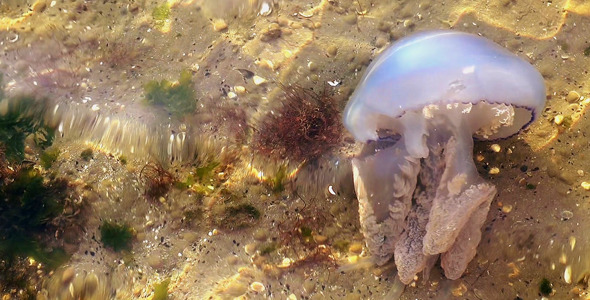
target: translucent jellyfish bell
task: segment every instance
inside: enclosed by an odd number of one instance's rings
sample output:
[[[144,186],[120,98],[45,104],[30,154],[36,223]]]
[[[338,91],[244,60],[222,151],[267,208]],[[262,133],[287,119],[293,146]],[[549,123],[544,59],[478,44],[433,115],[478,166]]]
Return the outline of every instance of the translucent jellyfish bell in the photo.
[[[489,40],[475,35],[454,31],[442,30],[422,32],[400,40],[382,53],[369,67],[349,101],[344,113],[344,124],[358,141],[367,143],[361,155],[353,160],[353,171],[362,229],[369,249],[377,264],[384,264],[394,255],[400,278],[406,285],[422,270],[428,271],[440,254],[441,264],[447,277],[453,279],[460,277],[473,257],[481,236],[481,229],[496,191],[494,186],[484,181],[478,174],[472,158],[473,139],[496,139],[508,137],[530,124],[544,107],[546,97],[543,77],[529,63]]]

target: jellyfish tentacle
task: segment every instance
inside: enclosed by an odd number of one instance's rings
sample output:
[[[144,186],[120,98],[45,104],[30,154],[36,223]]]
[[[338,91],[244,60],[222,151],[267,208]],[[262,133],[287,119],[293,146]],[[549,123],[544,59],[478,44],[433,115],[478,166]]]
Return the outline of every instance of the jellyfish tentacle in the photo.
[[[469,263],[475,256],[477,247],[481,239],[481,228],[486,219],[492,201],[496,193],[496,188],[490,184],[485,183],[478,185],[478,191],[482,196],[482,202],[473,213],[459,234],[455,242],[448,251],[441,255],[441,265],[445,273],[446,277],[452,280],[458,279],[465,271]]]
[[[373,155],[362,158],[356,158],[352,160],[354,184],[359,204],[359,211],[361,230],[365,237],[368,249],[376,264],[381,265],[387,262],[393,256],[395,244],[405,227],[405,220],[411,206],[412,198],[420,169],[419,159],[410,156],[405,149],[405,143],[402,137],[394,146],[381,150]]]
[[[427,232],[424,238],[424,253],[432,255],[447,252],[455,242],[459,234],[479,207],[491,202],[491,198],[495,195],[495,189],[492,185],[485,182],[478,174],[472,156],[473,141],[469,133],[461,132],[461,126],[456,126],[452,135],[446,144],[444,153],[446,164],[444,172],[439,183],[430,213],[430,218],[426,228]]]
[[[429,211],[427,207],[418,204],[413,206],[406,220],[407,227],[396,244],[394,255],[395,262],[400,280],[405,284],[409,284],[413,280],[415,275],[421,271],[426,267],[428,260],[431,255],[424,254],[422,250],[423,248],[423,238],[426,233],[426,225],[428,222],[428,215]],[[418,197],[426,198],[423,195]]]
[[[426,233],[426,226],[428,222],[433,199],[436,194],[437,186],[442,176],[445,165],[445,161],[442,157],[443,148],[438,139],[432,138],[428,140],[429,155],[421,161],[421,168],[418,179],[419,179],[413,198],[414,202],[406,221],[407,227],[396,244],[394,256],[395,262],[400,280],[405,284],[409,284],[420,271],[424,271],[424,279],[429,276],[430,270],[437,260],[438,255],[428,255],[423,252],[423,240]]]

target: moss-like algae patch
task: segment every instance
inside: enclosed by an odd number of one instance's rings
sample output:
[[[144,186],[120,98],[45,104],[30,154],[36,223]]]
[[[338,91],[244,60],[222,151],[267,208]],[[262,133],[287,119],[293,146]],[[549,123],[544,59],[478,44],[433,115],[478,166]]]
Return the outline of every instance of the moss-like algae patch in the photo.
[[[36,145],[42,148],[46,148],[52,144],[54,137],[54,128],[44,125],[40,120],[41,118],[31,111],[38,101],[30,97],[21,97],[17,99],[11,99],[9,111],[4,115],[0,115],[0,141],[3,145],[7,159],[12,162],[21,162],[24,158],[25,139],[31,134],[33,138]]]
[[[9,174],[10,183],[0,186],[0,198],[4,200],[0,202],[0,257],[6,258],[10,260],[18,256],[31,256],[44,263],[50,263],[53,259],[51,253],[45,253],[41,250],[42,246],[37,236],[42,233],[51,226],[50,222],[62,213],[66,196],[67,181],[61,179],[53,180],[45,183],[44,178],[39,172],[31,168],[23,168],[14,174]]]
[[[133,237],[133,232],[131,227],[125,224],[119,224],[114,222],[104,221],[100,228],[101,236],[101,241],[105,247],[111,248],[115,251],[118,252],[122,250],[130,250],[132,246],[131,242]]]
[[[44,169],[49,169],[57,159],[60,153],[60,150],[56,148],[52,148],[54,149],[49,149],[41,153],[40,157],[41,167],[42,165]]]
[[[88,148],[84,150],[83,150],[80,155],[81,158],[86,161],[90,161],[93,157],[93,152],[92,148]]]
[[[553,289],[552,290],[552,285],[548,279],[547,278],[543,278],[540,283],[539,286],[539,291],[542,295],[547,296],[548,296],[552,293]]]
[[[187,70],[181,72],[178,82],[172,82],[167,80],[155,81],[151,81],[144,85],[144,91],[147,103],[151,105],[157,105],[164,106],[169,113],[176,115],[182,115],[188,113],[194,112],[196,108],[196,93],[193,87],[192,78],[192,73]]]
[[[52,241],[56,231],[65,230],[72,222],[76,222],[76,217],[65,216],[64,207],[72,204],[68,202],[68,182],[62,179],[55,179],[47,180],[35,169],[29,166],[16,165],[9,167],[6,160],[2,156],[0,166],[0,220],[0,277],[5,288],[12,288],[25,289],[29,284],[32,275],[29,271],[29,257],[40,263],[44,270],[54,270],[69,259],[69,255],[61,247],[59,241]],[[63,221],[54,222],[59,219]]]
[[[234,230],[235,229],[242,229],[250,226],[256,222],[261,217],[261,213],[257,208],[250,204],[246,203],[228,206],[224,210],[218,221],[218,225],[223,228]]]

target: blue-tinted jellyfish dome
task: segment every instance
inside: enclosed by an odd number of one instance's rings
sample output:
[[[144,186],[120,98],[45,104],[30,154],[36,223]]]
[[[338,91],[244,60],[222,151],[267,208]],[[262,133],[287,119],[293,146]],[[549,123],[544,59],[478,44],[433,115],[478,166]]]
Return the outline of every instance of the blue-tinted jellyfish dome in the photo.
[[[344,114],[344,124],[358,142],[367,143],[362,154],[352,160],[355,188],[359,202],[361,226],[369,250],[377,264],[385,264],[393,254],[401,282],[410,283],[418,272],[425,271],[425,276],[439,257],[447,278],[455,279],[460,277],[473,257],[481,237],[481,229],[496,191],[496,187],[480,178],[473,161],[473,139],[487,140],[505,138],[515,134],[528,125],[539,115],[545,104],[546,94],[543,78],[536,69],[527,62],[498,45],[482,37],[457,31],[441,30],[417,33],[395,43],[371,63],[347,105]]]

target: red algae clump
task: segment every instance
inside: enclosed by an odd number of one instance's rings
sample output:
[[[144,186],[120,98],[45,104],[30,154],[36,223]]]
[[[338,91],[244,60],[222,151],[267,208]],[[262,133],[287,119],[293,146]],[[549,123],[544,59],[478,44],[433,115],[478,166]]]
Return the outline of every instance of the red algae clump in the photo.
[[[299,86],[282,86],[284,93],[282,101],[283,105],[277,113],[266,116],[261,122],[254,137],[254,149],[263,155],[267,155],[277,158],[297,161],[314,160],[327,152],[340,141],[342,128],[339,118],[339,112],[333,98],[325,91],[317,93],[312,90],[303,88]]]

